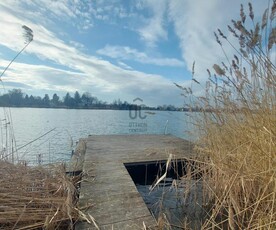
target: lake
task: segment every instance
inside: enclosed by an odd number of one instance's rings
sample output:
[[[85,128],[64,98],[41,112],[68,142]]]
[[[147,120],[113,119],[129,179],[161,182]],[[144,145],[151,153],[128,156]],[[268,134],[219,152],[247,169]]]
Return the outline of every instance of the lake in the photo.
[[[108,110],[61,109],[29,108],[0,108],[1,130],[1,140],[0,138],[1,150],[6,149],[6,152],[11,151],[11,142],[15,140],[19,160],[24,160],[31,164],[38,163],[38,154],[40,154],[42,163],[61,161],[66,161],[70,159],[72,150],[80,138],[84,138],[90,135],[123,134],[171,134],[186,139],[191,140],[189,132],[191,126],[185,113],[183,112],[159,111],[138,111]]]

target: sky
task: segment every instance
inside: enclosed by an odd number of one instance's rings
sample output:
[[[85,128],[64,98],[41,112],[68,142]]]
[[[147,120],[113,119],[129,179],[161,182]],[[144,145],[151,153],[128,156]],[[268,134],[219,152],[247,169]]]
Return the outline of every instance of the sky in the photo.
[[[231,19],[239,19],[240,3],[244,4],[245,11],[248,12],[248,1],[234,0],[96,0],[0,0],[0,26],[1,30],[0,43],[0,73],[7,66],[9,62],[25,45],[22,26],[26,25],[33,30],[34,39],[26,49],[16,60],[5,73],[2,78],[6,91],[13,88],[20,88],[24,93],[42,96],[47,93],[51,97],[55,93],[63,97],[68,91],[72,96],[76,90],[81,93],[88,92],[102,100],[109,102],[119,98],[123,101],[131,102],[138,97],[143,99],[144,104],[152,106],[167,104],[181,106],[184,100],[179,89],[173,83],[188,87],[192,86],[192,65],[195,60],[195,78],[202,83],[208,79],[206,69],[210,68],[216,63],[220,63],[225,57],[221,49],[215,40],[213,32],[219,28],[228,36],[227,25],[231,23]],[[268,0],[252,0],[256,18],[260,18],[268,4]],[[227,55],[231,56],[233,52],[230,47],[225,47]],[[201,88],[194,86],[196,93],[200,94]],[[4,93],[2,88],[0,93]]]

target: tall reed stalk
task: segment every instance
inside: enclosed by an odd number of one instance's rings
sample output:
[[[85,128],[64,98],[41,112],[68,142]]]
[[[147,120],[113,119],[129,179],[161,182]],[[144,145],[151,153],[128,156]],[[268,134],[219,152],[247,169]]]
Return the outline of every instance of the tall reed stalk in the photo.
[[[211,207],[208,214],[208,218],[203,225],[201,229],[276,229],[276,73],[276,50],[275,46],[276,38],[275,20],[276,16],[276,1],[274,0],[271,6],[265,10],[261,22],[256,21],[252,5],[248,4],[249,14],[245,13],[243,5],[241,5],[239,20],[232,20],[232,24],[228,26],[229,33],[237,40],[237,48],[220,29],[215,35],[217,42],[225,53],[224,42],[228,43],[234,49],[235,54],[231,60],[225,52],[227,63],[213,64],[214,74],[207,70],[209,77],[205,87],[205,96],[195,97],[193,106],[203,107],[201,115],[193,116],[200,137],[196,148],[198,152],[204,156],[208,169],[202,178],[209,190],[209,200]],[[192,96],[191,90],[182,88],[187,96]]]

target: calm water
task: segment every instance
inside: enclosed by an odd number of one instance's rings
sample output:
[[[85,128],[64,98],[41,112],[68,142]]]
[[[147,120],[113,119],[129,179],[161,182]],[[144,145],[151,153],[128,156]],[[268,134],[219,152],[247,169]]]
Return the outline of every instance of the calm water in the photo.
[[[86,110],[64,109],[49,109],[27,108],[0,108],[1,128],[1,140],[0,138],[1,149],[11,146],[11,128],[13,128],[16,145],[19,150],[18,155],[20,159],[33,163],[37,161],[38,154],[41,154],[43,163],[53,162],[70,159],[72,149],[74,148],[76,143],[80,138],[84,138],[89,135],[114,134],[171,134],[186,139],[190,139],[187,131],[191,129],[184,112],[171,112],[165,111],[151,112],[141,111],[141,116],[135,117],[135,113],[132,114],[132,119],[129,115],[129,111],[103,110]],[[21,147],[50,131],[50,130],[55,129],[41,138],[21,149]],[[12,120],[11,124],[7,124],[5,119],[10,113],[12,118],[6,120]]]

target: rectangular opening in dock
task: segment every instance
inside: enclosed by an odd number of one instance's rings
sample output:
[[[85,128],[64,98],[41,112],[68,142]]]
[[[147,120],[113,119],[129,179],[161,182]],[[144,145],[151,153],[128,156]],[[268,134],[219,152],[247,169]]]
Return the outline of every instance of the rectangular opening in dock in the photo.
[[[126,163],[124,164],[127,170],[149,210],[157,221],[161,214],[165,214],[168,221],[177,226],[182,226],[185,219],[189,221],[194,228],[197,229],[203,219],[204,220],[206,211],[202,208],[203,200],[203,185],[201,179],[201,174],[197,164],[193,161],[180,159],[176,160],[172,160],[169,164],[169,168],[167,165],[167,160],[159,161],[153,161]],[[166,175],[162,181],[153,189],[150,188],[166,173]]]
[[[166,179],[165,179],[167,182],[175,180],[179,180],[184,176],[186,175],[188,170],[194,171],[195,167],[196,167],[194,162],[189,161],[187,160],[180,159],[176,160],[172,160],[169,164],[169,166],[167,170],[166,169],[167,160],[159,161],[136,162],[130,163],[126,163],[124,164],[126,168],[132,179],[136,185],[151,185],[155,182],[163,175],[164,175],[166,171]],[[192,176],[193,178],[197,177],[197,178],[201,176],[199,175],[193,174]]]

